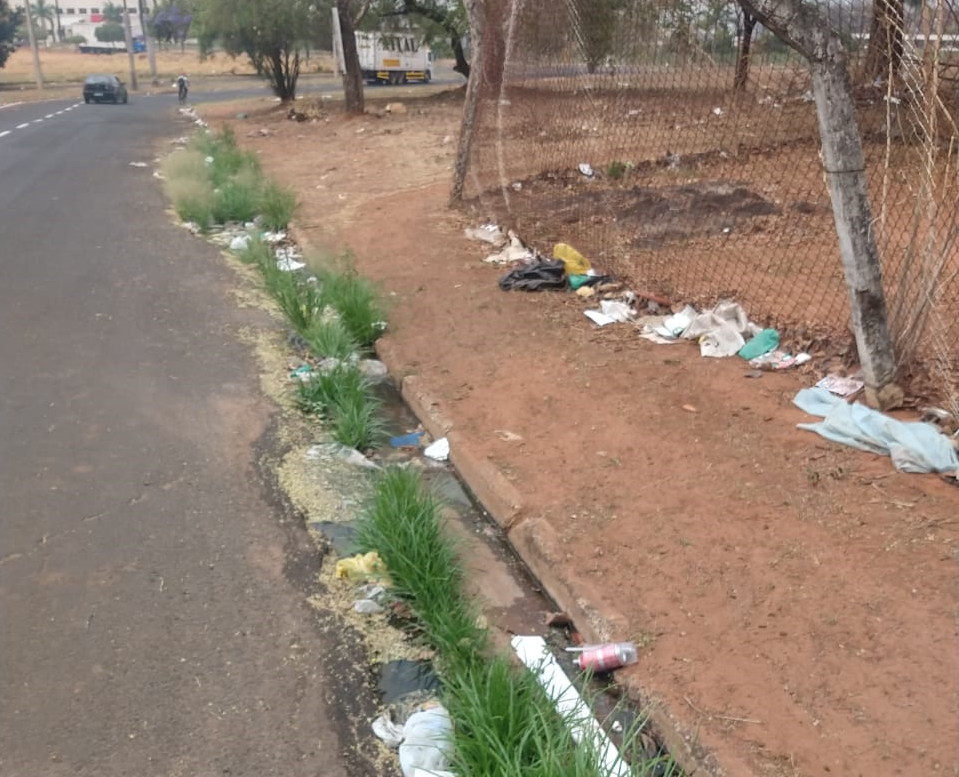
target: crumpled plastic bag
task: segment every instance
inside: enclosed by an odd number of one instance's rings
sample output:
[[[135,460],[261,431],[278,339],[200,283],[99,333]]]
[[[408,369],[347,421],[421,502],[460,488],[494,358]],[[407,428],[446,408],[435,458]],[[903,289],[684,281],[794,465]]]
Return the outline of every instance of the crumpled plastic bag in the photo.
[[[452,722],[448,712],[443,705],[435,701],[430,701],[419,706],[403,725],[396,723],[388,710],[372,722],[373,733],[389,747],[398,748],[401,769],[404,777],[454,777],[448,770],[452,748]]]
[[[417,771],[422,770],[429,774],[436,774],[450,767],[450,757],[452,750],[452,722],[448,712],[442,705],[436,704],[411,715],[403,727],[404,740],[399,746],[399,760],[404,777],[414,777]]]
[[[565,267],[565,271],[567,275],[584,275],[591,269],[591,262],[570,245],[563,243],[556,243],[553,249],[553,258],[562,261]]]
[[[726,357],[736,355],[746,342],[744,336],[753,336],[761,330],[749,321],[746,312],[739,304],[729,300],[723,300],[710,310],[697,314],[679,337],[686,339],[695,339],[699,340],[701,355],[712,357]]]
[[[364,582],[375,580],[385,585],[391,585],[386,565],[374,550],[365,554],[358,554],[352,557],[341,559],[336,562],[335,578],[347,579],[354,582]]]

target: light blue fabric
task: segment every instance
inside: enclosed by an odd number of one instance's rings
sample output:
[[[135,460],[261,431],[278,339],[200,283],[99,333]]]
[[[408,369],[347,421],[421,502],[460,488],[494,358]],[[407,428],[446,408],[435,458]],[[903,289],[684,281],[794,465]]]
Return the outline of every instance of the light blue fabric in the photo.
[[[949,439],[932,425],[920,422],[901,422],[858,403],[849,404],[841,398],[830,393],[827,389],[814,387],[800,390],[794,399],[794,404],[806,412],[823,418],[821,422],[798,424],[799,428],[815,432],[827,439],[877,454],[890,456],[896,469],[906,472],[920,473],[931,472],[947,473],[959,470],[959,455]]]

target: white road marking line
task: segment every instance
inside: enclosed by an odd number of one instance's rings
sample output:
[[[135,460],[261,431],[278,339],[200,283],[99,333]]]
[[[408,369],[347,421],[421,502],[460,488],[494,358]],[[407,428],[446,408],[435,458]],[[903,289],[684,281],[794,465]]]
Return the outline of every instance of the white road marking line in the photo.
[[[38,119],[33,120],[33,123],[42,123],[44,119],[40,118]]]
[[[20,129],[25,128],[29,126],[29,122],[25,123],[23,123],[19,125],[17,125],[16,129]]]
[[[11,130],[8,130],[0,132],[0,138],[1,138],[9,134],[10,134]]]
[[[54,114],[50,113],[52,114],[48,114],[43,118],[48,119],[52,119],[54,116]]]

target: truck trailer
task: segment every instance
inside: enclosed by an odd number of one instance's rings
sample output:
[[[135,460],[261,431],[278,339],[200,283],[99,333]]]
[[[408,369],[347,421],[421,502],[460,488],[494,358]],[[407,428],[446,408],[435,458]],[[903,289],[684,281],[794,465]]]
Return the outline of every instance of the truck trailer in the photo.
[[[355,36],[362,76],[366,84],[383,84],[398,85],[413,82],[428,83],[432,80],[433,56],[431,49],[410,32],[356,32]],[[338,16],[334,8],[333,15],[333,48],[338,74],[345,74],[345,59],[343,53]]]

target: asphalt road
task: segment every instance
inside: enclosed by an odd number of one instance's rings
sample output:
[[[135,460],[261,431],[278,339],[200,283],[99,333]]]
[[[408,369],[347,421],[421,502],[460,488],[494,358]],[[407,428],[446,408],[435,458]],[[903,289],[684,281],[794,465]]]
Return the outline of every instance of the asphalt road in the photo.
[[[304,530],[271,489],[262,460],[271,449],[272,407],[258,392],[256,364],[237,332],[262,313],[240,310],[229,296],[232,279],[213,248],[170,222],[161,189],[148,168],[131,167],[129,162],[150,162],[169,138],[187,132],[173,96],[137,97],[127,106],[77,104],[75,100],[17,105],[0,111],[0,774],[7,777],[150,775],[201,777],[216,775],[373,775],[358,735],[371,708],[364,668],[343,660],[353,642],[304,603],[320,558]]]

